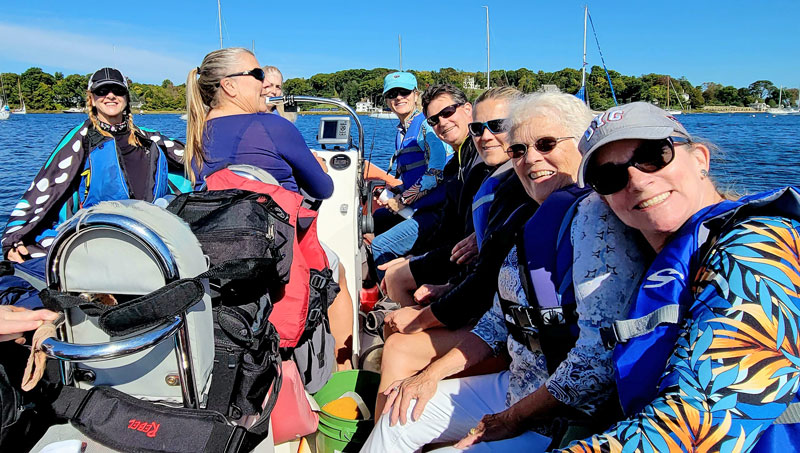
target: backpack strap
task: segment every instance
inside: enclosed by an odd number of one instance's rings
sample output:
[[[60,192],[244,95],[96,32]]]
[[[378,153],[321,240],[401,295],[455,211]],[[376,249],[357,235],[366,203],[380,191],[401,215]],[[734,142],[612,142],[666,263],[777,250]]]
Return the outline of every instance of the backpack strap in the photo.
[[[232,453],[252,450],[267,434],[248,431],[243,427],[230,424],[223,415],[215,411],[203,409],[176,408],[141,400],[109,387],[98,386],[88,390],[65,386],[52,406],[56,415],[69,419],[79,431],[104,445],[120,451],[128,451],[133,444],[141,451],[163,451],[163,445],[169,445],[171,451],[183,453],[204,452]]]

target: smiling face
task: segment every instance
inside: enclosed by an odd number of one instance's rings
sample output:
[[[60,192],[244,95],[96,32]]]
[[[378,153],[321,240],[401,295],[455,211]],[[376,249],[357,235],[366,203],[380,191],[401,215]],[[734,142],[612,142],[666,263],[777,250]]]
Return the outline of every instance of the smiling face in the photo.
[[[266,98],[283,96],[282,89],[283,80],[281,75],[274,71],[268,71],[263,85],[263,93]],[[275,107],[275,104],[266,104],[268,111],[272,111]]]
[[[386,99],[386,103],[390,110],[398,116],[401,120],[405,120],[415,109],[418,94],[416,90],[412,90],[406,97],[399,94],[394,99]]]
[[[223,97],[233,108],[243,113],[251,113],[262,112],[266,110],[264,87],[266,80],[262,82],[250,75],[242,75],[233,77],[226,77],[220,80],[220,89]],[[238,56],[236,64],[226,70],[228,74],[235,74],[249,71],[255,68],[260,68],[258,61],[253,55],[247,52],[241,52]]]
[[[484,127],[483,132],[480,136],[472,138],[483,161],[488,165],[493,167],[505,163],[509,158],[505,151],[510,144],[508,132],[494,134],[488,128]],[[480,122],[485,122],[497,119],[506,119],[508,116],[508,99],[486,99],[475,106],[473,110],[473,121]]]
[[[675,156],[672,162],[665,167],[653,173],[645,173],[632,166],[628,168],[629,182],[625,188],[615,193],[604,197],[611,208],[624,223],[641,231],[650,244],[656,251],[660,250],[672,234],[678,230],[689,218],[701,209],[722,200],[709,178],[702,175],[701,170],[709,170],[709,149],[701,144],[685,145],[675,146]],[[598,165],[609,163],[619,164],[630,160],[635,149],[642,144],[642,140],[629,139],[612,142],[598,149],[591,160]]]
[[[92,105],[97,109],[97,116],[99,120],[108,124],[117,124],[123,121],[123,113],[127,105],[127,100],[125,96],[119,96],[113,93],[113,91],[109,91],[105,96],[98,96],[92,92]]]
[[[437,125],[433,127],[434,131],[439,138],[446,143],[454,148],[459,147],[467,137],[468,133],[468,123],[472,121],[472,108],[471,104],[467,103],[456,109],[455,113],[448,118],[440,117]],[[435,98],[428,104],[426,112],[427,117],[437,114],[443,109],[456,103],[450,95],[445,93],[440,95]]]
[[[544,116],[533,116],[526,122],[512,130],[512,142],[528,144],[528,149],[524,156],[514,159],[514,169],[528,195],[540,204],[554,191],[573,183],[577,180],[577,172],[581,159],[581,155],[577,148],[577,141],[573,139],[561,140],[554,149],[546,153],[539,152],[532,144],[542,137],[566,137],[570,135],[568,130],[562,125]]]

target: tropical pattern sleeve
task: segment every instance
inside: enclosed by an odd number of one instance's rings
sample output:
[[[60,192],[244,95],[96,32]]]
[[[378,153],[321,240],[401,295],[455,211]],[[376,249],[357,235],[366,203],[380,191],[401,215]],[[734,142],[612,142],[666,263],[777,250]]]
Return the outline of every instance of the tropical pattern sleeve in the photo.
[[[409,187],[402,192],[401,197],[403,204],[408,205],[420,199],[438,185],[443,180],[443,170],[446,163],[448,155],[452,155],[453,152],[451,147],[440,140],[427,122],[423,122],[419,135],[418,141],[424,149],[428,162],[427,169],[419,179]]]
[[[657,398],[637,415],[614,426],[608,432],[571,445],[564,451],[577,452],[639,451],[644,452],[679,452],[683,451],[750,452],[762,435],[795,397],[800,379],[800,297],[800,265],[799,260],[800,222],[780,217],[751,217],[738,223],[719,238],[698,273],[693,287],[695,298],[689,317],[662,377],[663,382],[669,383]]]
[[[1,241],[4,258],[11,248],[21,244],[25,245],[33,258],[45,256],[48,248],[53,241],[52,237],[41,238],[39,243],[35,242],[36,236],[46,229],[54,227],[57,223],[58,212],[64,204],[69,194],[74,192],[74,183],[79,179],[85,157],[84,140],[88,132],[88,122],[84,122],[67,133],[45,163],[12,211]]]

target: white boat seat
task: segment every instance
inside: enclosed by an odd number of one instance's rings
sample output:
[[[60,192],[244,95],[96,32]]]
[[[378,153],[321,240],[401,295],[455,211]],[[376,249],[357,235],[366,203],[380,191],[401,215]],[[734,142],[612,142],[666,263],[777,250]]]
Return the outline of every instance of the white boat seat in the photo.
[[[72,219],[61,226],[47,259],[47,282],[49,287],[74,294],[87,293],[133,296],[145,295],[175,280],[194,277],[206,271],[209,267],[199,244],[186,223],[165,210],[144,201],[128,200],[116,202],[105,202],[76,214]],[[77,387],[88,388],[94,385],[109,385],[130,395],[149,400],[161,400],[196,407],[210,379],[214,355],[213,327],[210,297],[207,288],[204,296],[188,309],[185,314],[154,328],[113,339],[99,328],[97,318],[89,317],[79,308],[69,308],[60,341],[48,340],[48,351],[52,356],[67,360],[65,379],[73,378]],[[162,341],[171,337],[174,341]]]

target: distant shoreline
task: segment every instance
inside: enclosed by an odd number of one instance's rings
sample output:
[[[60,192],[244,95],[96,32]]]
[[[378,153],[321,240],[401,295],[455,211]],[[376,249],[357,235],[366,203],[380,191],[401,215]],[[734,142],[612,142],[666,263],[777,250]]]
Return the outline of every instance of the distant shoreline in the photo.
[[[743,110],[735,109],[737,110],[713,110],[706,109],[700,110],[683,111],[684,114],[723,114],[727,113],[734,114],[763,114],[770,115],[770,113],[765,111]],[[335,111],[301,111],[296,113],[300,115],[329,115],[348,114],[348,112],[340,109]],[[180,115],[187,112],[183,111],[164,110],[166,111],[150,111],[134,112],[135,115],[170,114]],[[57,114],[66,113],[74,115],[85,115],[85,113],[62,112],[64,110],[37,110],[26,112],[29,114]],[[371,113],[361,112],[356,112],[360,115],[367,116]]]

